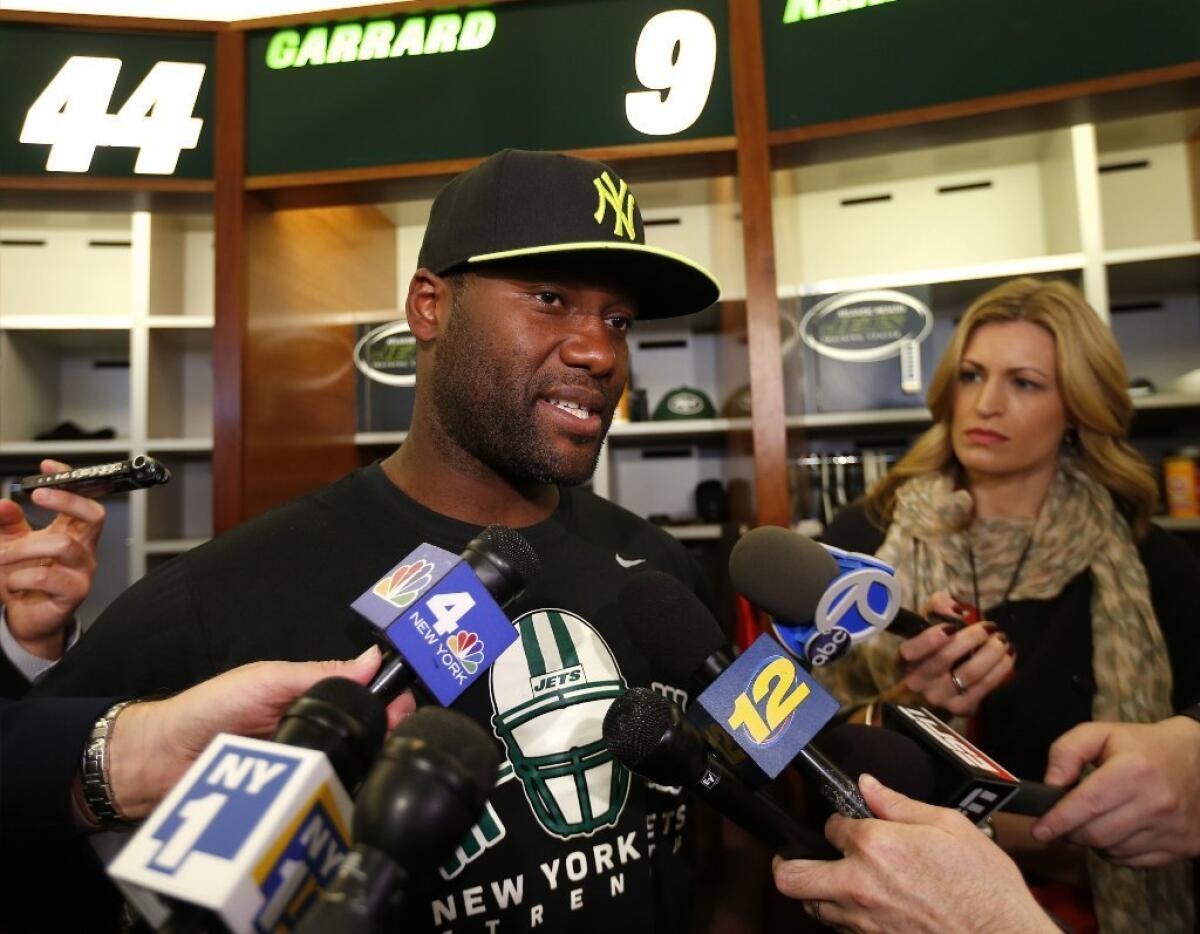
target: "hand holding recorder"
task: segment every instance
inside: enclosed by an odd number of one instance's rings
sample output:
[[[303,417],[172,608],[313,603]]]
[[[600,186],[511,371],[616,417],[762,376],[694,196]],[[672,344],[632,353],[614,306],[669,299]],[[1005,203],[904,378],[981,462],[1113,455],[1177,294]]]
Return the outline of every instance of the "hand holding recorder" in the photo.
[[[58,513],[47,527],[34,531],[18,503],[0,499],[0,604],[10,633],[25,651],[42,659],[57,660],[66,649],[67,635],[77,609],[89,593],[96,566],[96,548],[104,525],[105,509],[99,502],[82,495],[51,486],[34,490],[30,498],[35,505]],[[50,459],[41,462],[42,477],[69,471],[70,466]]]

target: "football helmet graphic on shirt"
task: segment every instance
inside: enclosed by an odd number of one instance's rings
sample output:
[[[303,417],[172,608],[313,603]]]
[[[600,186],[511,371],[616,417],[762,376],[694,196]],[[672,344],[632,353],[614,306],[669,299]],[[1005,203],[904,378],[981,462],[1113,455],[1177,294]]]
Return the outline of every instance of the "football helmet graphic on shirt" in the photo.
[[[490,672],[494,732],[504,742],[509,760],[536,817],[549,834],[564,838],[590,834],[619,820],[629,792],[630,775],[607,748],[602,735],[603,718],[613,700],[625,691],[625,682],[605,641],[587,622],[563,610],[547,609],[530,612],[515,622],[520,638],[499,657]]]

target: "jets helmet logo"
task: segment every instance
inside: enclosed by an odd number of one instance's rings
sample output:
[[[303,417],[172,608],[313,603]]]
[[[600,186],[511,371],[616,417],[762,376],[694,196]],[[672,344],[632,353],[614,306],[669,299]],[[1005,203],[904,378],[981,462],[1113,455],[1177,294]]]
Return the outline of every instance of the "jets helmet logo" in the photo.
[[[609,751],[602,737],[603,718],[613,700],[625,691],[625,683],[608,645],[587,622],[563,610],[544,609],[532,612],[515,621],[520,638],[500,656],[490,671],[494,731],[506,746],[508,758],[536,817],[547,832],[562,839],[589,834],[618,822],[627,798],[631,776]]]

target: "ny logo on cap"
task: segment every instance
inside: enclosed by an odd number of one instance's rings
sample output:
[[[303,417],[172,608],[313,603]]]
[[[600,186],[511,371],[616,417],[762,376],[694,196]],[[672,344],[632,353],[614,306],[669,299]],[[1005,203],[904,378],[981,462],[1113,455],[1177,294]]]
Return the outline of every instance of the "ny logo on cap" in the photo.
[[[622,179],[618,189],[607,172],[602,172],[600,176],[593,180],[599,196],[599,203],[594,217],[598,225],[603,223],[606,205],[612,206],[615,217],[614,236],[626,235],[632,241],[637,240],[633,219],[635,197],[629,192],[627,183]]]

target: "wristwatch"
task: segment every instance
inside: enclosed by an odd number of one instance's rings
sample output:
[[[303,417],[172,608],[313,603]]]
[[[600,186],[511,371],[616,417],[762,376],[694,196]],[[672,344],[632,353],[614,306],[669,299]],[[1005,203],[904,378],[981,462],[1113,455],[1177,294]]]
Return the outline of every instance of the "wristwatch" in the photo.
[[[81,783],[85,804],[100,826],[108,829],[133,826],[118,811],[112,797],[107,750],[113,726],[120,712],[133,701],[122,701],[109,708],[95,723],[83,752],[80,769]]]

